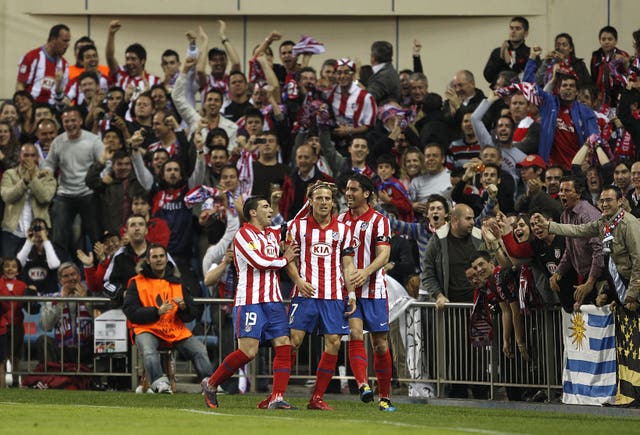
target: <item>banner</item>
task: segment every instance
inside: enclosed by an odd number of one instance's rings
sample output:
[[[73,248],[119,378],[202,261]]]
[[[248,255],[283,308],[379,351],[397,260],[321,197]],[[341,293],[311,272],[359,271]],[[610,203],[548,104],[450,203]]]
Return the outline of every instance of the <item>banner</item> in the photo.
[[[640,401],[640,315],[636,312],[631,312],[619,306],[615,309],[616,331],[616,337],[618,361],[618,388],[616,400],[616,405],[634,406],[638,406]]]
[[[613,315],[609,307],[596,307],[592,305],[583,305],[580,312],[569,314],[563,311],[563,333],[564,347],[563,370],[563,393],[562,402],[566,404],[580,404],[593,405],[614,404],[616,393],[616,360],[615,331]]]

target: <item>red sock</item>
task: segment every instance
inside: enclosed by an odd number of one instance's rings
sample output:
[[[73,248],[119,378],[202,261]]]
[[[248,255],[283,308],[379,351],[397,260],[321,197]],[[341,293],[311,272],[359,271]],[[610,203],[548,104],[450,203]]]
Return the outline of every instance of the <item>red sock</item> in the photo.
[[[337,355],[333,355],[323,352],[316,373],[316,384],[313,392],[312,399],[318,398],[322,398],[334,374],[337,361]]]
[[[283,345],[275,347],[275,355],[273,361],[273,385],[272,396],[282,396],[286,391],[291,372],[291,345]]]
[[[367,357],[365,351],[363,340],[350,340],[348,343],[349,361],[358,387],[368,382],[367,375]]]
[[[392,365],[391,356],[388,349],[384,354],[380,355],[376,353],[374,357],[374,368],[378,382],[378,392],[380,398],[390,398],[390,391],[392,371]]]
[[[236,370],[248,363],[251,359],[238,348],[237,350],[228,355],[218,367],[214,373],[209,379],[208,385],[216,387],[224,382],[234,374]]]

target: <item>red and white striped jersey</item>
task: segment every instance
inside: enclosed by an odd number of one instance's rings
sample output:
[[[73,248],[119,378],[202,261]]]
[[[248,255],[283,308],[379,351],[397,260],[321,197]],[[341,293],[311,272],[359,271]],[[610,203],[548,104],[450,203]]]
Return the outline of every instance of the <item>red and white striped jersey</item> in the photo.
[[[203,102],[206,94],[210,89],[217,89],[222,92],[225,100],[229,100],[229,75],[225,74],[221,80],[216,79],[211,73],[207,77],[207,82],[201,87],[202,97]]]
[[[353,236],[353,241],[352,245],[355,249],[354,264],[356,269],[363,269],[375,259],[377,245],[390,245],[390,228],[389,219],[369,206],[369,210],[357,218],[352,217],[350,211],[345,212],[339,215],[338,220],[348,225]],[[362,298],[383,299],[387,298],[387,293],[385,275],[384,269],[381,267],[365,281],[363,286],[355,289],[357,297]]]
[[[78,81],[78,77],[74,77],[68,84],[65,90],[65,94],[70,101],[72,105],[81,105],[84,101],[84,93],[81,91],[79,82]],[[99,84],[99,89],[101,90],[106,94],[109,88],[110,83],[108,77],[103,76],[98,70]]]
[[[48,55],[43,47],[39,47],[28,52],[21,58],[19,63],[17,81],[25,84],[25,90],[33,96],[36,102],[55,104],[54,94],[56,85],[55,81],[56,71],[63,71],[63,89],[67,87],[69,73],[68,64],[64,57],[52,58]]]
[[[238,277],[238,285],[236,291],[235,302],[236,306],[282,301],[278,272],[282,268],[286,266],[287,260],[283,257],[278,257],[280,236],[278,229],[267,228],[263,231],[246,222],[238,231],[234,239],[234,261]]]
[[[353,82],[348,94],[342,94],[342,88],[337,84],[329,95],[328,102],[332,105],[335,118],[338,125],[346,125],[356,128],[362,126],[374,127],[375,119],[377,110],[375,100],[372,95],[367,92]]]
[[[333,217],[330,223],[322,229],[313,216],[309,216],[291,221],[288,228],[287,244],[295,243],[300,246],[299,274],[302,278],[313,286],[316,291],[312,297],[316,299],[341,300],[347,296],[342,270],[342,255],[345,250],[351,247],[351,232],[345,224],[338,222],[337,218]],[[296,285],[292,297],[301,296]]]
[[[122,65],[118,69],[115,80],[115,86],[120,87],[126,91],[127,87],[132,84],[136,90],[130,100],[133,101],[143,92],[149,90],[152,86],[160,83],[161,82],[160,78],[145,71],[142,76],[132,77]]]

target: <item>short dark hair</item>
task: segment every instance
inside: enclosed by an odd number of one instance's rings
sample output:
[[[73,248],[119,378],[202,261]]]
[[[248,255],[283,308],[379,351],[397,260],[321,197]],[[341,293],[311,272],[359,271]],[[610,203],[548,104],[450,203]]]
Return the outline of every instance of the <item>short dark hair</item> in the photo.
[[[260,201],[269,201],[263,196],[252,196],[245,201],[243,208],[243,216],[247,222],[251,220],[250,210],[256,210]]]
[[[94,72],[84,71],[78,76],[77,81],[79,85],[84,79],[88,78],[92,79],[98,86],[100,83],[98,77]]]
[[[131,219],[135,218],[139,218],[143,220],[145,222],[145,226],[148,226],[145,216],[135,213],[137,214],[131,214],[126,220],[125,224],[128,228],[128,223]],[[131,199],[134,199],[138,196],[135,196]],[[139,198],[143,198],[144,197],[140,196]],[[144,198],[146,200],[149,198],[147,197],[148,198]],[[148,203],[150,202],[148,201],[147,201]]]
[[[113,162],[125,158],[131,158],[131,155],[124,149],[117,149],[114,153],[112,159]]]
[[[359,173],[354,172],[348,176],[347,181],[355,181],[359,183],[364,192],[368,191],[370,194],[368,198],[367,202],[371,201],[373,196],[376,191],[376,189],[371,178]]]
[[[397,170],[397,162],[394,156],[390,154],[386,153],[388,154],[383,154],[379,156],[376,160],[376,165],[384,164],[388,164],[393,168],[394,172]]]
[[[61,115],[61,116],[65,114],[66,113],[75,112],[79,115],[81,119],[83,119],[83,115],[81,110],[79,106],[67,106],[62,110]]]
[[[473,263],[473,262],[480,258],[482,258],[486,261],[490,263],[494,263],[495,264],[493,259],[489,253],[485,250],[480,250],[472,253],[469,259],[469,265],[470,267]]]
[[[446,214],[449,215],[450,211],[450,205],[448,200],[443,196],[439,194],[432,194],[427,198],[426,203],[428,205],[434,202],[438,202],[442,203]]]
[[[220,172],[222,173],[222,171],[229,169],[233,170],[235,171],[237,176],[239,176],[239,172],[238,168],[234,165],[230,164],[224,165]]]
[[[49,32],[48,38],[48,42],[54,39],[59,37],[61,32],[64,31],[70,32],[70,28],[67,25],[63,24],[59,24],[52,26]]]
[[[245,74],[242,71],[238,70],[231,70],[229,74],[229,80],[231,80],[231,77],[235,75],[240,75],[243,79],[244,82],[247,83],[247,79]]]
[[[141,44],[137,43],[132,43],[134,44],[129,45],[125,51],[125,53],[134,53],[141,60],[146,60],[147,58],[147,54],[146,50]]]
[[[226,146],[222,145],[215,145],[210,147],[210,153],[214,151],[224,151],[227,157],[229,157],[229,152]]]
[[[612,26],[608,25],[600,29],[599,33],[598,34],[598,38],[600,38],[601,37],[603,33],[609,33],[613,35],[616,40],[618,39],[618,32],[616,28]]]
[[[317,72],[316,71],[313,67],[307,66],[299,69],[295,74],[295,79],[296,81],[300,81],[302,74],[307,72],[311,72],[315,75],[313,76],[317,76]]]
[[[252,106],[251,108],[246,109],[244,114],[245,120],[249,118],[259,118],[263,123],[264,121],[264,116],[260,110]]]
[[[616,194],[616,199],[622,199],[624,195],[622,191],[618,186],[611,184],[603,187],[601,192],[603,192],[606,190],[613,190]]]
[[[214,47],[215,48],[211,48],[208,52],[208,59],[210,62],[213,58],[213,57],[221,55],[225,57],[226,59],[227,55],[226,52],[220,48]]]
[[[153,249],[162,249],[166,255],[167,251],[167,249],[164,245],[157,243],[152,243],[148,245],[147,250],[145,256],[146,259],[149,260],[151,251]]]
[[[207,145],[211,144],[214,138],[219,136],[224,138],[227,146],[229,142],[229,138],[227,132],[223,129],[219,127],[215,127],[217,128],[212,129],[209,131],[205,140],[205,144]]]
[[[527,33],[529,29],[529,22],[525,17],[521,16],[514,16],[510,21],[510,22],[514,22],[514,21],[518,22],[522,24],[523,28]]]
[[[582,195],[586,188],[584,177],[572,175],[567,175],[569,176],[563,176],[560,181],[560,183],[567,182],[572,182],[574,187],[574,188],[579,195]]]
[[[95,45],[95,43],[93,39],[86,35],[79,38],[79,39],[75,41],[74,45],[74,49],[77,48],[77,47],[79,44],[88,43],[91,45]]]
[[[175,56],[178,62],[180,61],[180,59],[179,55],[175,50],[171,49],[167,49],[162,53],[161,58],[161,59],[165,57],[174,56]]]
[[[284,46],[295,46],[295,42],[291,40],[285,40],[279,45],[279,49],[280,49]]]
[[[387,63],[392,61],[393,55],[393,47],[391,43],[387,41],[374,41],[371,47],[371,54],[374,60],[379,63]]]
[[[88,51],[93,50],[97,52],[97,48],[95,45],[91,44],[89,45],[84,45],[79,49],[78,54],[78,59],[84,59],[84,54]]]
[[[218,95],[221,99],[224,99],[224,95],[220,89],[218,88],[209,88],[211,89],[207,90],[204,96],[204,99],[205,101],[209,94],[214,93]]]

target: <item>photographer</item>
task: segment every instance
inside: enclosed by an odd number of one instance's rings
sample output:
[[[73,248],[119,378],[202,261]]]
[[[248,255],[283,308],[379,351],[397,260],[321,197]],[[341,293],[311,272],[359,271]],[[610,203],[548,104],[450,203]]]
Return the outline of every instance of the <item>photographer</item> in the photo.
[[[82,302],[66,302],[52,301],[45,304],[40,321],[42,329],[46,331],[55,330],[55,339],[43,334],[38,337],[36,344],[39,362],[54,361],[59,363],[62,359],[66,362],[77,362],[78,353],[82,363],[89,364],[93,356],[93,319],[90,305]],[[58,276],[61,287],[59,292],[50,296],[67,297],[87,297],[87,291],[81,283],[80,269],[73,263],[66,262],[59,267]]]
[[[18,253],[17,257],[22,267],[21,278],[27,285],[30,290],[35,291],[41,295],[55,293],[57,290],[57,279],[56,275],[60,262],[59,257],[52,243],[49,239],[49,230],[45,221],[40,218],[36,218],[32,222],[30,227],[27,232],[27,239],[22,248]]]

